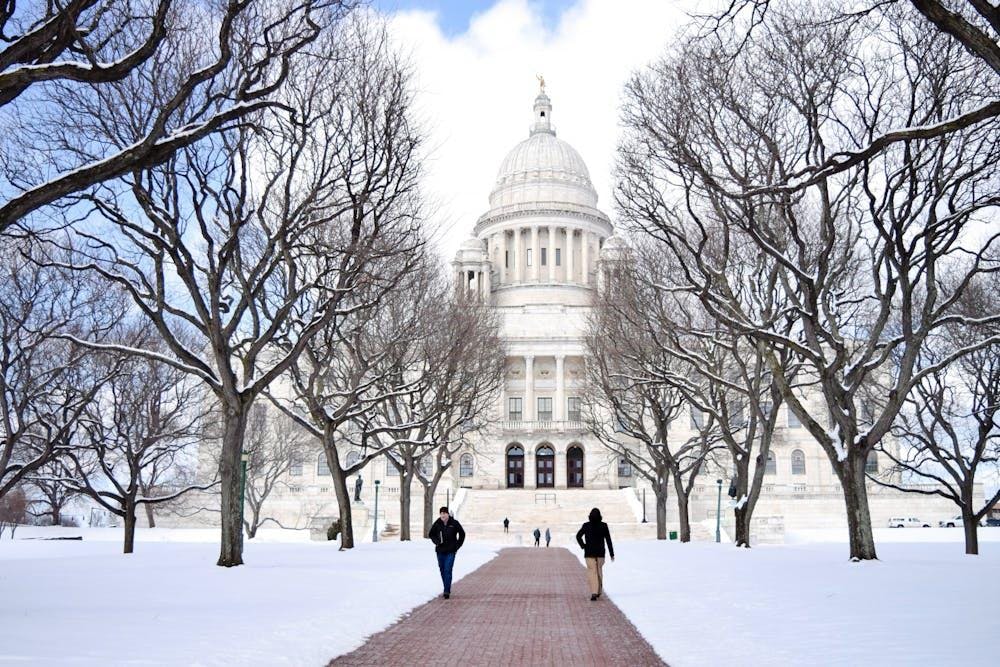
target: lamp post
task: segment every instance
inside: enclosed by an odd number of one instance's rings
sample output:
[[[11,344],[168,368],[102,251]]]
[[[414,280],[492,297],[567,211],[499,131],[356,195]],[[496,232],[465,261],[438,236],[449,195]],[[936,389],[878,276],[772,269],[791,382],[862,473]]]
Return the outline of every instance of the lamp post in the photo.
[[[240,496],[240,514],[239,516],[241,531],[244,529],[244,514],[245,496],[248,462],[250,457],[248,453],[243,453],[241,456],[241,473]]]
[[[446,487],[446,501],[445,506],[450,508],[450,487]]]
[[[374,517],[373,538],[373,542],[378,542],[378,500],[380,480],[374,480],[375,488],[375,502]]]
[[[717,479],[718,493],[717,511],[716,532],[716,542],[721,543],[721,528],[720,524],[721,518],[721,493],[723,481],[722,479]]]
[[[643,514],[642,523],[647,523],[646,512],[646,490],[644,487],[642,490],[642,504]]]

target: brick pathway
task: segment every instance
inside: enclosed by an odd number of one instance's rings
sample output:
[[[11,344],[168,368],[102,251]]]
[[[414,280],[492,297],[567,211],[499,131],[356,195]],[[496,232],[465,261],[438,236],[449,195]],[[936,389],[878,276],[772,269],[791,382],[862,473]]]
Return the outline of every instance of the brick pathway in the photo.
[[[454,584],[450,601],[439,597],[417,608],[390,628],[373,636],[360,649],[333,660],[329,665],[439,665],[665,665],[614,603],[605,598],[591,603],[582,564],[564,548],[504,548],[496,558]],[[428,554],[428,576],[439,577],[433,555]],[[606,566],[609,588],[613,594],[615,563]]]

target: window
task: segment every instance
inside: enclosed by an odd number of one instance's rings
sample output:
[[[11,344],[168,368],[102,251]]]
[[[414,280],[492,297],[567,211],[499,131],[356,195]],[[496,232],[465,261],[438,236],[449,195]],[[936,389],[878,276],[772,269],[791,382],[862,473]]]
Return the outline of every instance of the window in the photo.
[[[325,452],[321,452],[317,457],[316,476],[330,476],[331,472],[328,463]]]
[[[776,459],[773,452],[768,452],[765,468],[765,475],[773,475],[777,473]]]
[[[419,462],[419,471],[422,476],[427,477],[431,474],[432,466],[431,456],[428,454],[421,458]]]
[[[460,459],[460,477],[472,477],[474,472],[474,461],[471,454],[463,454]]]
[[[527,267],[531,267],[532,265],[532,250],[533,249],[530,248],[526,249],[526,262],[525,266]]]
[[[537,399],[538,417],[538,421],[548,422],[552,420],[552,397],[540,397]]]
[[[865,472],[868,474],[876,474],[879,472],[879,468],[877,455],[875,451],[870,451],[866,460]]]
[[[554,252],[555,254],[555,258],[554,256],[556,266],[561,266],[561,249],[559,248],[555,248]]]
[[[522,421],[522,397],[510,397],[508,400],[508,419],[511,421]]]
[[[802,424],[798,417],[792,409],[788,407],[787,412],[788,428],[801,428]]]
[[[290,476],[299,476],[303,475],[304,469],[304,463],[302,457],[299,455],[292,455],[290,459],[289,472]]]
[[[400,475],[398,470],[391,460],[387,456],[386,465],[386,477],[397,477]]]
[[[796,449],[791,453],[791,467],[793,475],[802,475],[806,474],[806,467],[804,451]]]
[[[581,399],[578,397],[569,397],[567,400],[567,419],[570,421],[581,421]]]
[[[690,428],[693,430],[699,430],[703,428],[704,424],[704,415],[699,409],[698,411],[693,405],[690,410]]]
[[[618,478],[631,477],[632,475],[632,467],[629,461],[624,457],[620,457],[618,463]]]
[[[736,405],[731,405],[729,408],[729,428],[735,430],[744,428],[746,425],[745,415],[742,406]]]
[[[510,268],[509,253],[510,255],[509,251],[505,250],[504,253],[504,264],[505,268]]]
[[[765,420],[770,418],[773,410],[773,405],[770,401],[766,401],[760,405],[760,409]]]
[[[540,250],[540,266],[547,266],[547,248],[543,246]]]
[[[361,459],[361,455],[357,450],[353,450],[348,453],[346,460],[346,467],[349,468],[359,463]]]

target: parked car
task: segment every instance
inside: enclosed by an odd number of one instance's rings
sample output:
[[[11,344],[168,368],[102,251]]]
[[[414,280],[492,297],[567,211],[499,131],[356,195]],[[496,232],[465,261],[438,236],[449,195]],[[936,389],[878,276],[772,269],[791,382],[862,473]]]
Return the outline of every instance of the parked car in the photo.
[[[891,528],[900,528],[923,527],[927,528],[931,527],[931,524],[914,517],[898,517],[894,518],[890,518],[887,525]]]
[[[989,518],[985,520],[985,525],[989,527],[1000,527],[1000,518]]]
[[[944,520],[939,521],[939,527],[964,527],[964,521],[962,515],[957,515]],[[980,521],[979,525],[983,526],[987,525],[985,521]]]

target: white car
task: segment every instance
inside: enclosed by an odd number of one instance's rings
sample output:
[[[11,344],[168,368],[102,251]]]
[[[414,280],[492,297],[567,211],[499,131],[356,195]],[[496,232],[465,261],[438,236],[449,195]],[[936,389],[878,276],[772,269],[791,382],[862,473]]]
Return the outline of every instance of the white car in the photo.
[[[914,517],[898,517],[894,518],[890,518],[887,525],[891,528],[931,527],[931,524]]]
[[[957,515],[944,520],[939,521],[939,527],[964,527],[964,521],[962,515]],[[980,521],[979,525],[984,526],[986,522]]]

